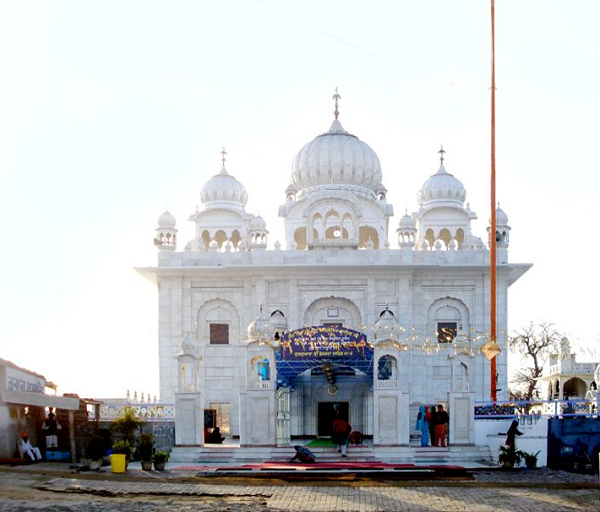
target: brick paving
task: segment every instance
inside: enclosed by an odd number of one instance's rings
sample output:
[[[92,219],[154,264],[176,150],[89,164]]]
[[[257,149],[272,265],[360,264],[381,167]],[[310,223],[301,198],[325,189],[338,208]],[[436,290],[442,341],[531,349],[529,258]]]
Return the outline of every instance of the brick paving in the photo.
[[[475,480],[471,482],[424,483],[402,482],[380,486],[364,486],[274,485],[228,485],[143,481],[130,481],[109,479],[91,480],[64,478],[55,478],[44,484],[43,488],[56,492],[73,492],[120,496],[153,496],[160,495],[177,496],[244,497],[263,498],[267,510],[278,511],[369,511],[447,511],[451,512],[526,511],[600,511],[600,499],[596,477],[589,475],[575,475],[564,472],[541,469],[536,471],[507,472],[493,471],[475,473]]]
[[[46,470],[43,478],[31,484],[37,492],[44,492],[44,497],[34,503],[21,500],[3,491],[2,485],[9,474],[4,468],[0,475],[0,510],[11,512],[39,511],[54,512],[98,512],[102,511],[153,512],[229,511],[234,512],[261,512],[355,511],[480,512],[503,511],[527,512],[536,511],[600,511],[600,496],[597,476],[576,474],[542,468],[534,471],[522,470],[508,472],[498,471],[473,471],[473,480],[439,482],[385,481],[383,477],[371,483],[361,481],[317,482],[302,482],[271,484],[266,481],[255,480],[241,484],[232,484],[221,478],[218,483],[199,482],[190,477],[194,473],[171,470],[161,473],[129,469],[125,475],[114,475],[107,471],[100,474],[65,474]],[[8,470],[19,478],[24,478],[34,472],[27,468]],[[18,488],[23,489],[24,481],[18,481]]]

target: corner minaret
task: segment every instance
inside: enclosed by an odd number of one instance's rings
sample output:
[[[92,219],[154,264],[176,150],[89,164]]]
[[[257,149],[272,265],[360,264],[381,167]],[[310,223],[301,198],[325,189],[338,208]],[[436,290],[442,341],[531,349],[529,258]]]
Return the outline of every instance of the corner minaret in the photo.
[[[175,228],[176,224],[176,220],[172,214],[167,210],[158,218],[158,226],[155,231],[154,243],[159,251],[175,251],[177,244],[177,234],[178,230]]]

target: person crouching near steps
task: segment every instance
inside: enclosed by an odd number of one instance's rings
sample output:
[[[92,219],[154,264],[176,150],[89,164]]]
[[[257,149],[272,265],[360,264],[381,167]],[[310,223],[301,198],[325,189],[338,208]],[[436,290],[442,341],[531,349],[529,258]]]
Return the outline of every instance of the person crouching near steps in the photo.
[[[33,447],[30,441],[26,432],[21,433],[22,440],[21,438],[21,445],[23,456],[27,455],[33,462],[38,462],[42,460],[42,456],[40,451],[38,447]]]

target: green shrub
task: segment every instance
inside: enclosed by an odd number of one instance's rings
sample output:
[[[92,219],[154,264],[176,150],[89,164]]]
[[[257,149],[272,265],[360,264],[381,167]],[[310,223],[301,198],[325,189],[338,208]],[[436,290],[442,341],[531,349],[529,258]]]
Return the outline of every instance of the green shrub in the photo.
[[[143,461],[152,461],[152,457],[154,449],[154,435],[149,432],[144,432],[138,437],[137,444],[137,456]]]
[[[127,459],[130,459],[132,453],[132,449],[131,444],[127,441],[123,440],[119,440],[114,443],[112,449],[112,454],[125,454]]]
[[[156,463],[162,463],[167,462],[169,458],[169,454],[163,451],[158,451],[154,453],[153,460]]]
[[[111,427],[112,431],[118,434],[131,445],[134,443],[136,430],[145,424],[145,422],[137,417],[133,409],[129,407],[125,407],[123,414],[112,423]]]

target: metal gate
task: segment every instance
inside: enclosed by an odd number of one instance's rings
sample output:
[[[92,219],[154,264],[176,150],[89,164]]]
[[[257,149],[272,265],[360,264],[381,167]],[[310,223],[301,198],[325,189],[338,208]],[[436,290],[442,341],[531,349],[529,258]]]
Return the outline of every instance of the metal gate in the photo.
[[[276,393],[276,407],[277,429],[277,446],[288,446],[291,442],[291,414],[290,391],[288,387],[280,387]]]

